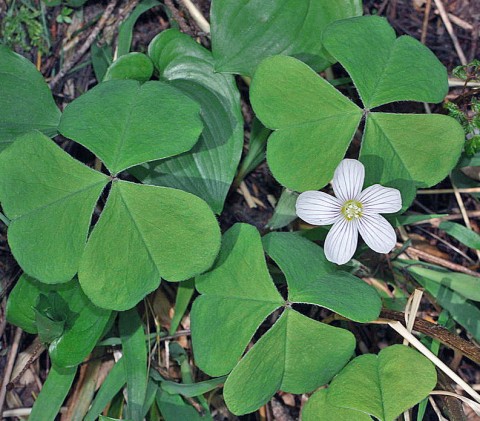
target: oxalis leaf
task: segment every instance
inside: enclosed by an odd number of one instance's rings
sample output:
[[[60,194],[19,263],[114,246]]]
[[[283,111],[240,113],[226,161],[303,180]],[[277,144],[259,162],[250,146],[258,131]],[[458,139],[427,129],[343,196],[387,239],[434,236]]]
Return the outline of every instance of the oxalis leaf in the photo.
[[[11,219],[8,237],[14,255],[26,273],[44,282],[54,283],[67,282],[80,269],[79,281],[87,295],[95,304],[105,308],[123,310],[130,308],[158,285],[161,277],[176,281],[192,277],[207,269],[213,262],[219,248],[220,234],[216,219],[206,203],[189,193],[171,189],[137,185],[120,181],[114,176],[108,177],[90,169],[74,160],[39,132],[30,132],[10,146],[0,157],[0,199],[7,217]],[[149,82],[143,85],[131,80],[114,80],[99,85],[70,104],[62,117],[61,132],[77,140],[98,155],[112,174],[139,163],[180,153],[190,149],[197,140],[202,128],[198,104],[173,87],[161,82]],[[111,195],[86,247],[92,212],[102,190],[112,180]]]
[[[310,0],[299,2],[295,0],[275,0],[267,2],[260,0],[213,0],[211,10],[212,49],[215,60],[215,69],[220,72],[237,73],[248,76],[252,76],[257,66],[262,59],[271,55],[282,54],[293,56],[309,64],[317,70],[322,70],[331,64],[331,57],[328,57],[322,47],[321,32],[330,22],[341,19],[362,14],[362,2],[358,0],[338,0],[334,2],[327,0]]]
[[[328,307],[355,320],[366,321],[377,317],[380,310],[380,301],[374,290],[362,281],[347,274],[337,273],[334,266],[327,262],[320,247],[294,234],[270,234],[264,238],[265,248],[284,272],[289,286],[288,300],[284,300],[277,290],[268,272],[259,233],[254,227],[246,224],[237,224],[225,233],[221,251],[213,270],[196,278],[196,287],[202,295],[194,301],[191,317],[192,341],[197,366],[211,376],[223,376],[233,369],[226,382],[224,394],[229,409],[237,415],[252,412],[269,400],[278,389],[294,393],[304,393],[328,382],[345,364],[353,353],[355,342],[350,332],[314,321],[302,315],[291,308],[298,298],[302,301]],[[283,308],[283,313],[274,325],[251,349],[242,360],[241,357],[256,330],[269,314]],[[333,287],[338,288],[338,282],[345,289],[336,301],[334,297]],[[290,244],[289,251],[294,251],[294,257],[287,256],[284,246]],[[359,304],[358,293],[366,303]],[[329,280],[332,289],[330,291],[324,278]],[[248,391],[244,386],[247,379],[249,384]],[[321,286],[317,288],[313,285],[319,282]],[[300,294],[305,289],[305,296]]]
[[[58,285],[49,285],[39,282],[23,274],[10,294],[7,302],[6,317],[9,322],[20,327],[27,332],[33,334],[41,333],[37,314],[40,310],[35,311],[39,297],[50,295],[56,296],[61,299],[66,306],[65,318],[63,317],[63,330],[51,340],[49,346],[49,352],[54,364],[59,367],[77,366],[91,352],[103,333],[110,319],[111,311],[98,308],[91,303],[82,291],[77,280]]]
[[[336,407],[354,409],[373,416],[382,421],[392,421],[404,411],[424,399],[435,386],[437,380],[435,366],[427,359],[416,351],[403,345],[394,345],[380,351],[379,355],[368,354],[357,357],[346,366],[333,380],[328,390],[327,399],[328,404]]]
[[[233,76],[214,73],[212,54],[186,35],[172,29],[163,32],[153,39],[149,47],[149,54],[160,73],[160,77],[196,101],[201,105],[201,118],[205,127],[198,142],[191,151],[168,159],[149,163],[131,170],[132,174],[145,183],[183,189],[204,199],[217,214],[221,213],[226,196],[236,172],[243,146],[243,118],[241,113],[239,93]]]
[[[286,187],[300,191],[323,188],[331,179],[335,168],[343,157],[363,115],[367,121],[359,159],[366,165],[366,185],[377,183],[398,188],[402,191],[404,205],[408,206],[414,196],[416,187],[433,185],[442,180],[456,164],[464,143],[464,134],[459,124],[452,118],[438,115],[389,114],[370,111],[374,107],[393,101],[406,100],[440,102],[448,89],[446,70],[429,50],[411,37],[395,39],[393,30],[385,19],[373,16],[341,20],[331,24],[325,29],[322,40],[327,51],[343,65],[350,74],[363,100],[363,110],[356,106],[304,64],[292,58],[278,56],[266,59],[259,66],[252,81],[251,102],[258,117],[268,127],[275,130],[268,141],[267,160],[274,176]]]
[[[133,80],[112,80],[100,84],[75,100],[66,107],[61,119],[59,129],[61,134],[81,144],[98,156],[113,175],[133,166],[141,163],[171,156],[187,151],[197,142],[202,129],[202,123],[199,116],[199,106],[176,89],[162,82],[152,81],[142,84]]]
[[[41,74],[30,61],[8,49],[8,48],[0,44],[0,152],[19,135],[34,129],[39,130],[51,137],[56,134],[61,113],[54,101],[51,93]]]

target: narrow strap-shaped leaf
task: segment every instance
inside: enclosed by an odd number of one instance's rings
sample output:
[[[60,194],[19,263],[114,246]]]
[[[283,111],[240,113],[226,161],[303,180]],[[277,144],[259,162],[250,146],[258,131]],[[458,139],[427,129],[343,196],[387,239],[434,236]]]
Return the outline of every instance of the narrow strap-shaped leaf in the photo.
[[[84,419],[84,421],[95,421],[96,419],[106,406],[118,392],[126,382],[126,373],[123,359],[120,359],[112,368],[96,395],[91,407]]]
[[[76,372],[76,367],[65,369],[57,369],[52,367],[47,379],[32,409],[29,419],[32,420],[53,420],[60,410],[61,406],[67,395],[73,382]]]
[[[177,291],[175,306],[175,312],[170,325],[169,334],[172,335],[175,333],[188,306],[195,290],[194,279],[190,279],[179,284]]]
[[[197,383],[187,384],[178,383],[170,381],[166,381],[161,383],[161,388],[165,391],[171,394],[180,394],[186,397],[194,397],[202,395],[212,390],[225,382],[227,376],[223,376],[221,377],[214,378],[201,382]]]
[[[122,342],[122,348],[124,355],[124,360],[127,385],[128,405],[127,416],[135,420],[141,420],[143,416],[143,405],[146,397],[147,375],[147,351],[145,341],[145,336],[142,322],[137,311],[134,307],[133,309],[120,313],[119,318],[119,329]]]
[[[465,245],[476,250],[480,250],[480,235],[473,231],[457,223],[452,222],[448,221],[445,221],[440,224],[439,228]]]

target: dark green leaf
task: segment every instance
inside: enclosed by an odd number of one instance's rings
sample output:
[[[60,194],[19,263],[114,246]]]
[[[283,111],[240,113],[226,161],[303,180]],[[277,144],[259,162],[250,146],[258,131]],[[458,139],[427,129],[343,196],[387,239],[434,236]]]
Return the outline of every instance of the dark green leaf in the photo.
[[[448,234],[455,238],[462,243],[471,248],[478,250],[480,250],[480,235],[472,230],[465,227],[457,223],[452,222],[448,221],[444,221],[439,225],[439,229],[444,230]]]

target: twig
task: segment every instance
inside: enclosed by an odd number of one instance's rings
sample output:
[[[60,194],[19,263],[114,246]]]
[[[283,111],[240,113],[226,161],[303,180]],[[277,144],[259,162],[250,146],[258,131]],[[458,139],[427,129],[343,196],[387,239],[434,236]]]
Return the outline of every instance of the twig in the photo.
[[[434,0],[436,6],[439,12],[443,22],[451,38],[458,56],[462,65],[467,65],[468,63],[465,55],[460,45],[457,37],[455,33],[449,17],[441,0]]]
[[[9,353],[7,364],[5,368],[3,382],[0,391],[0,414],[4,413],[3,412],[3,408],[5,401],[7,389],[7,385],[9,382],[18,350],[21,337],[23,332],[21,328],[16,328],[15,334],[11,349]]]
[[[164,0],[164,3],[168,8],[179,25],[182,32],[189,34],[191,34],[191,29],[184,18],[180,13],[178,9],[174,5],[172,0]]]
[[[387,322],[388,325],[400,334],[403,338],[408,339],[409,343],[431,361],[442,371],[455,382],[478,403],[480,403],[480,395],[469,385],[436,356],[400,323],[401,322]]]
[[[456,78],[448,78],[449,87],[462,87],[466,86],[474,88],[476,88],[480,87],[480,82],[474,81],[475,80],[466,81]]]
[[[472,188],[440,189],[423,190],[419,190],[418,189],[417,194],[425,195],[427,194],[431,195],[440,194],[449,194],[457,192],[460,193],[480,193],[480,187],[472,187]]]
[[[427,0],[425,10],[424,18],[422,27],[421,42],[423,44],[425,44],[426,40],[428,25],[430,12],[431,10],[431,1],[433,0]]]
[[[430,397],[428,398],[431,405],[438,418],[438,421],[449,421],[445,418],[444,418],[441,412],[432,396],[428,396]]]
[[[238,192],[244,196],[245,200],[250,208],[257,208],[257,205],[253,199],[253,198],[245,182],[243,181],[242,181],[239,187]]]
[[[424,260],[431,263],[437,264],[443,267],[445,267],[454,271],[462,272],[475,277],[480,277],[480,274],[476,272],[457,264],[453,263],[441,258],[432,255],[428,253],[410,246],[405,249],[405,253],[411,253]],[[395,245],[399,248],[405,247],[403,243],[398,243]]]
[[[181,1],[186,8],[190,14],[192,18],[197,24],[201,30],[207,34],[211,33],[210,32],[210,25],[208,21],[207,21],[200,11],[191,0],[181,0]]]
[[[77,52],[73,55],[71,59],[65,62],[64,65],[57,75],[49,82],[50,89],[54,89],[61,79],[65,76],[90,48],[92,44],[106,24],[107,21],[111,15],[117,4],[119,0],[111,0],[107,7],[105,8],[104,12],[99,20],[97,24]]]
[[[460,400],[470,406],[475,413],[480,416],[480,405],[476,402],[470,399],[456,393],[451,392],[442,390],[435,390],[431,392],[430,391],[430,395],[437,395],[450,396]]]
[[[433,226],[438,227],[439,224],[444,221],[462,219],[462,215],[458,214],[455,214],[451,215],[447,215],[443,217],[438,218],[434,218],[427,220],[416,222],[407,225],[409,225],[413,226],[425,224],[429,224]],[[469,217],[476,218],[480,217],[480,210],[476,211],[468,211],[467,213]]]
[[[459,352],[474,362],[480,365],[480,348],[468,341],[452,333],[447,329],[439,325],[417,317],[414,319],[413,330],[424,334]],[[391,321],[403,321],[405,317],[404,313],[386,309],[382,309],[380,316],[383,319],[387,319]]]

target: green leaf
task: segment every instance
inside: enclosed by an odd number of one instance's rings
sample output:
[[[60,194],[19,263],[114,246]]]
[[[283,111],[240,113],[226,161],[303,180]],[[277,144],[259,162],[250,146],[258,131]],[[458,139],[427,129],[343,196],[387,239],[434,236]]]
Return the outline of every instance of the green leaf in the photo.
[[[177,394],[172,395],[159,388],[156,397],[156,402],[165,421],[177,421],[181,420],[196,421],[207,421],[212,419],[211,416],[203,416],[191,405],[185,402],[181,396]]]
[[[399,188],[402,193],[404,204],[410,200],[415,187],[429,187],[439,182],[447,176],[458,160],[464,141],[464,132],[460,125],[450,117],[439,115],[423,115],[371,113],[367,119],[360,156],[360,160],[366,165],[366,172],[365,185],[377,183]],[[405,191],[410,186],[412,191],[406,196]]]
[[[8,230],[8,241],[13,254],[19,264],[27,274],[44,282],[51,283],[68,282],[76,274],[85,245],[93,210],[101,192],[108,182],[108,177],[93,170],[73,159],[52,141],[39,132],[33,131],[22,136],[0,155],[0,199],[5,214],[11,220]]]
[[[195,286],[194,279],[189,279],[179,284],[176,295],[176,299],[175,303],[174,314],[172,318],[169,330],[169,334],[172,335],[175,333],[185,313],[193,295],[195,291]]]
[[[257,66],[262,59],[271,55],[282,54],[293,56],[307,63],[317,70],[321,70],[330,65],[331,61],[322,48],[321,33],[324,27],[335,20],[362,14],[362,3],[358,0],[339,0],[334,2],[327,0],[311,0],[300,2],[293,0],[276,0],[267,2],[260,0],[213,0],[211,9],[212,43],[216,71],[252,76]]]
[[[381,301],[375,289],[367,284],[362,280],[346,272],[337,271],[336,266],[327,261],[322,248],[314,243],[294,233],[277,232],[266,235],[263,239],[263,244],[266,252],[277,264],[285,275],[288,286],[288,298],[290,302],[315,304],[329,309],[347,318],[360,322],[366,322],[374,320],[378,317],[381,309]]]
[[[480,339],[480,326],[478,322],[480,319],[480,309],[471,301],[467,299],[462,295],[443,285],[430,279],[431,273],[426,277],[417,270],[413,271],[409,268],[409,271],[418,283],[426,289],[426,291],[434,297],[437,303],[451,314],[453,319],[467,330],[478,342]]]
[[[113,58],[113,51],[111,46],[107,45],[100,46],[94,42],[91,47],[90,52],[92,63],[93,68],[97,81],[100,82],[102,81],[106,73],[108,68],[112,62]]]
[[[65,367],[80,364],[92,350],[103,334],[111,316],[111,312],[97,307],[90,302],[82,291],[76,279],[64,284],[52,285],[41,283],[23,274],[8,297],[6,315],[9,322],[20,327],[29,333],[36,334],[40,331],[36,313],[34,308],[40,295],[47,295],[54,294],[59,296],[67,306],[63,311],[66,315],[57,319],[63,323],[64,328],[58,336],[52,337],[50,341],[49,352],[53,362],[57,366]]]
[[[263,126],[256,116],[251,125],[251,129],[250,138],[248,144],[248,151],[244,157],[239,168],[235,181],[236,185],[239,185],[244,178],[257,167],[258,167],[260,163],[266,159],[266,150],[267,140],[272,131]]]
[[[372,421],[371,417],[361,412],[352,409],[336,407],[328,402],[327,397],[328,389],[321,389],[315,393],[309,398],[302,411],[302,421],[330,421],[334,420],[349,421]]]
[[[276,206],[274,212],[267,225],[269,229],[273,230],[285,227],[297,218],[295,205],[298,197],[298,194],[288,189],[284,189]]]
[[[153,63],[147,55],[137,52],[133,52],[122,56],[121,56],[109,66],[103,80],[106,81],[117,79],[121,80],[126,79],[130,79],[138,81],[142,83],[148,81],[152,77],[154,69]]]
[[[419,223],[428,221],[431,219],[441,218],[449,215],[447,214],[441,214],[419,215],[415,215],[413,214],[410,215],[386,216],[386,219],[395,227]]]
[[[480,235],[472,230],[465,227],[457,223],[452,222],[448,221],[444,221],[439,225],[439,229],[444,230],[448,234],[456,239],[468,247],[473,249],[480,250]]]
[[[427,359],[416,351],[403,345],[393,345],[380,351],[379,355],[368,354],[359,356],[349,363],[335,378],[328,389],[327,402],[331,405],[358,410],[371,415],[382,421],[393,421],[403,412],[425,398],[436,385],[436,373],[434,365]]]
[[[400,101],[441,102],[448,91],[447,70],[430,50],[417,40],[409,36],[396,37],[395,32],[386,19],[375,16],[364,16],[335,22],[329,25],[323,33],[323,43],[328,52],[345,67],[355,84],[366,108],[370,109],[386,103]]]
[[[224,398],[229,409],[236,415],[240,415],[252,412],[269,401],[273,394],[280,390],[292,393],[304,393],[309,392],[326,383],[345,365],[352,355],[355,347],[355,340],[353,335],[348,331],[323,324],[308,318],[293,310],[287,308],[272,328],[259,340],[234,369],[227,379],[224,388]]]
[[[79,271],[80,284],[89,298],[100,307],[118,310],[125,310],[132,307],[147,294],[158,287],[161,277],[170,281],[181,281],[196,275],[208,269],[213,263],[220,245],[220,233],[216,219],[207,204],[197,197],[182,191],[167,188],[141,185],[120,181],[114,181],[104,210],[90,237],[83,256]]]
[[[198,196],[205,200],[217,214],[221,213],[228,192],[241,156],[243,144],[243,119],[240,106],[240,96],[233,76],[214,73],[212,54],[188,36],[176,30],[167,30],[156,36],[149,46],[149,54],[160,73],[160,77],[165,80],[201,105],[201,117],[204,129],[198,142],[191,151],[175,157],[151,163],[133,169],[132,173],[142,182],[182,189]]]
[[[125,375],[127,386],[127,400],[128,404],[127,409],[127,416],[135,420],[139,420],[143,419],[143,405],[146,397],[147,377],[147,350],[144,331],[142,321],[138,314],[137,310],[134,308],[130,310],[119,314],[119,331],[122,341],[123,361],[125,368]]]
[[[128,168],[145,162],[167,157],[187,151],[196,143],[202,130],[202,123],[199,116],[200,106],[176,89],[162,82],[152,81],[142,84],[132,80],[112,80],[98,85],[68,105],[61,118],[59,129],[61,133],[86,147],[99,157],[112,174],[116,174]]]
[[[269,138],[267,149],[267,161],[274,176],[283,185],[293,190],[301,191],[322,188],[332,179],[335,168],[344,156],[362,117],[362,110],[338,91],[306,65],[290,57],[276,56],[264,60],[257,69],[251,86],[250,99],[255,112],[264,125],[275,131]]]
[[[431,289],[436,291],[436,296],[440,291],[439,286],[447,287],[463,296],[465,298],[474,301],[480,301],[480,278],[461,273],[453,272],[437,267],[435,270],[426,268],[419,265],[409,265],[407,269],[415,278],[419,277],[423,279],[427,279],[439,285],[435,289],[432,284],[429,282]]]
[[[125,384],[126,382],[126,375],[124,362],[123,358],[117,361],[103,382],[98,391],[88,413],[86,415],[83,421],[95,421],[104,409]]]
[[[60,369],[52,366],[45,383],[44,383],[40,393],[33,406],[29,419],[34,420],[54,420],[59,412],[62,405],[69,391],[75,377],[77,369],[75,368]]]
[[[165,391],[171,394],[180,394],[186,397],[194,397],[202,395],[216,388],[221,385],[225,382],[226,376],[211,379],[201,382],[197,383],[187,384],[178,383],[170,381],[165,381],[161,383],[161,388]]]
[[[0,151],[14,141],[15,137],[35,129],[39,130],[48,136],[52,136],[56,134],[61,113],[54,101],[51,93],[42,75],[31,62],[0,44],[0,84],[1,88],[0,101]]]
[[[33,308],[36,318],[36,324],[40,340],[44,343],[49,343],[58,338],[63,334],[67,320],[74,317],[74,314],[70,314],[67,303],[62,298],[59,294],[52,292],[47,295],[49,296],[40,293],[37,297],[37,305]]]
[[[156,6],[162,4],[156,0],[144,0],[139,3],[128,17],[128,18],[123,21],[119,28],[118,38],[117,45],[117,56],[120,57],[129,53],[133,37],[133,30],[136,23],[139,17],[145,12]]]
[[[196,299],[192,308],[191,319],[192,342],[197,366],[210,376],[221,376],[228,373],[236,364],[259,326],[269,314],[285,303],[275,287],[268,272],[259,233],[254,227],[246,224],[236,224],[224,234],[220,254],[212,271],[197,278],[195,287],[202,295]]]

